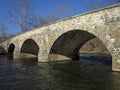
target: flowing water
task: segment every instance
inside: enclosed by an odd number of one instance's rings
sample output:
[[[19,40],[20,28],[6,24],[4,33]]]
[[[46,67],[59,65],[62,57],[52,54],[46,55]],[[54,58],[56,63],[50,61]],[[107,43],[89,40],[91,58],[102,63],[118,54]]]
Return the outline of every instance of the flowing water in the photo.
[[[1,57],[0,60],[0,90],[120,90],[120,72],[113,72],[111,69],[111,65],[107,65],[100,62],[88,60],[74,61],[55,62],[49,63],[37,63],[37,61],[32,60],[32,59],[28,61],[29,60],[15,60],[17,61],[9,60],[5,57]]]

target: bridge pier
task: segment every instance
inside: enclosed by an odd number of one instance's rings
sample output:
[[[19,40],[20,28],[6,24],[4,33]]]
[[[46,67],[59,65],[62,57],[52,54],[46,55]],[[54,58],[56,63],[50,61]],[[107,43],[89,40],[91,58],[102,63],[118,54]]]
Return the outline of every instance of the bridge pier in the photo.
[[[66,56],[58,54],[49,54],[48,58],[49,62],[56,61],[61,61],[72,60],[72,59]]]
[[[44,62],[42,63],[49,62],[51,61],[48,60],[48,56],[46,55],[44,55],[42,56],[38,54],[38,62]]]
[[[13,57],[13,59],[17,59],[21,58],[21,56],[19,52],[14,52]]]
[[[115,71],[120,71],[120,61],[119,57],[115,57],[115,55],[112,59],[112,70]]]
[[[79,53],[74,55],[73,54],[72,60],[79,60],[80,58],[79,57]]]

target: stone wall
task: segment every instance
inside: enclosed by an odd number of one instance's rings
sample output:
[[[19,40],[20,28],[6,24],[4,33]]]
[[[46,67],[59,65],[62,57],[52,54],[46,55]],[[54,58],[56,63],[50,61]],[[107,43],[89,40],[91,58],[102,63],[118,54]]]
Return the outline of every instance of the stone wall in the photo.
[[[65,37],[64,35],[66,32],[66,36],[68,32],[71,31],[77,30],[81,32],[86,32],[86,34],[84,33],[87,42],[89,38],[87,38],[87,36],[92,35],[95,37],[96,37],[101,40],[104,45],[112,56],[112,61],[113,59],[112,65],[113,70],[120,70],[120,31],[120,5],[117,5],[113,6],[98,10],[80,15],[74,16],[70,18],[58,21],[47,25],[42,27],[37,28],[28,32],[21,34],[10,39],[0,44],[7,52],[9,45],[13,43],[15,46],[14,54],[14,58],[19,58],[20,56],[20,51],[23,44],[27,39],[31,39],[34,40],[39,47],[38,57],[38,61],[41,62],[49,62],[48,57],[50,53],[51,49],[55,42],[56,41],[62,36]],[[79,33],[78,38],[83,41],[79,44],[84,44],[84,36],[80,37],[82,34],[80,35]],[[67,53],[67,55],[71,55],[76,54],[76,52],[74,53]],[[76,51],[79,51],[77,47],[80,47],[76,45]],[[77,37],[71,39],[71,40],[74,41],[72,39],[76,39]],[[78,34],[70,34],[73,35],[73,36]],[[60,47],[62,50],[63,43],[62,46]],[[72,45],[68,45],[68,47],[70,46],[74,46]],[[74,50],[72,49],[72,47],[68,49]],[[69,43],[70,43],[70,38],[69,39]],[[63,54],[62,52],[61,55]],[[67,51],[67,48],[66,49]]]

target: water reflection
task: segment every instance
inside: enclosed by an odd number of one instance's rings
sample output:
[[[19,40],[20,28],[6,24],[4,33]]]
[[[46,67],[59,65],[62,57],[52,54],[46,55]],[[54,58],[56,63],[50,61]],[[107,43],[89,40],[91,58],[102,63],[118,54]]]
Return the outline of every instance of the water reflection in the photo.
[[[120,86],[120,73],[114,72],[111,71],[111,66],[103,64],[99,62],[93,61],[67,61],[61,62],[43,63],[37,63],[37,61],[33,60],[34,59],[27,61],[29,60],[17,60],[15,61],[7,60],[7,58],[1,58],[0,61],[0,90],[119,90]]]

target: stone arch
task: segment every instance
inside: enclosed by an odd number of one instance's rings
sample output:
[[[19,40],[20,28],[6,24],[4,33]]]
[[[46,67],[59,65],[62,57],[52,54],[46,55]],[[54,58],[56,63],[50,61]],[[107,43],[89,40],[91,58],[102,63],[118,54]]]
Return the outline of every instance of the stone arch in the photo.
[[[78,60],[79,58],[79,51],[82,46],[88,41],[94,38],[98,38],[93,34],[83,30],[72,30],[67,32],[66,32],[61,35],[61,36],[57,38],[53,44],[49,53],[49,55],[48,59],[52,61],[61,60],[65,60],[69,59],[72,60],[70,59],[74,60]]]
[[[25,40],[22,45],[20,50],[21,56],[21,57],[25,58],[26,57],[30,58],[28,57],[38,57],[39,47],[35,40],[28,38],[30,39]]]
[[[11,57],[13,57],[13,54],[15,49],[15,45],[12,43],[11,43],[8,48],[8,55]]]

